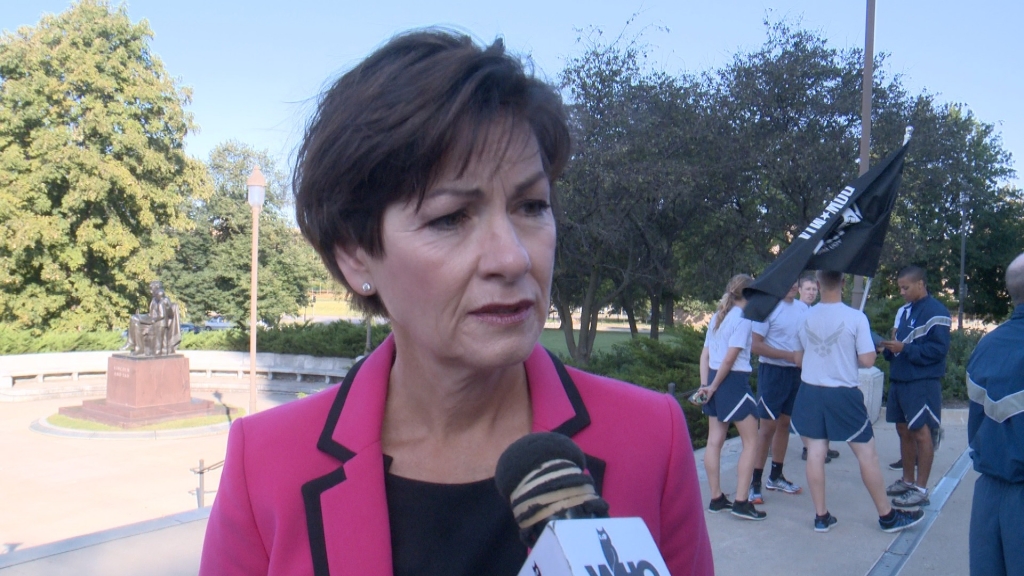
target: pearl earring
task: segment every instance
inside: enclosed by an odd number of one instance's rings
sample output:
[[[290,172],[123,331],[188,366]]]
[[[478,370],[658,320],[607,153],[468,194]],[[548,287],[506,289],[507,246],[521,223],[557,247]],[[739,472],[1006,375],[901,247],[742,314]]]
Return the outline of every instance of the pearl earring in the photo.
[[[364,293],[365,292],[370,292],[372,288],[371,284],[367,282],[364,282],[361,287]]]

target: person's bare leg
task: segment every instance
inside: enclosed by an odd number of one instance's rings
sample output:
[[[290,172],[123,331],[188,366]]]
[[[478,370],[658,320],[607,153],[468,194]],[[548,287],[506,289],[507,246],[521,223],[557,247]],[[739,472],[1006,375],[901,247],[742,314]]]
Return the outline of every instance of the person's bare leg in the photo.
[[[934,459],[934,447],[932,441],[931,430],[929,426],[925,425],[919,429],[910,431],[914,441],[916,450],[917,470],[915,484],[922,488],[927,488],[930,474]]]
[[[742,448],[737,467],[738,475],[735,501],[747,501],[747,499],[756,457],[756,449],[758,441],[757,419],[754,415],[749,415],[741,421],[734,422],[741,438]]]
[[[755,463],[754,468],[765,468],[769,450],[770,445],[772,449],[773,459],[777,454],[774,439],[773,439],[777,429],[777,421],[768,419],[761,419],[759,427],[757,431],[757,441]]]
[[[813,439],[804,437],[803,441],[807,449],[806,475],[808,487],[810,491],[816,514],[822,516],[827,513],[826,496],[825,465],[828,442],[824,439]]]
[[[862,480],[872,499],[879,516],[886,516],[892,509],[886,494],[883,477],[878,460],[874,438],[864,443],[848,443],[851,449],[858,460]]]
[[[786,453],[788,449],[790,421],[791,419],[789,415],[780,415],[777,421],[772,441],[772,462],[784,463]]]
[[[718,498],[722,493],[720,481],[720,460],[722,447],[725,440],[728,424],[724,423],[713,417],[709,417],[708,440],[704,454],[704,459],[705,469],[708,479],[712,499]]]
[[[903,464],[903,480],[907,483],[913,483],[915,479],[915,470],[917,462],[917,444],[912,432],[909,429],[907,423],[897,423],[897,429],[900,439],[900,451]]]

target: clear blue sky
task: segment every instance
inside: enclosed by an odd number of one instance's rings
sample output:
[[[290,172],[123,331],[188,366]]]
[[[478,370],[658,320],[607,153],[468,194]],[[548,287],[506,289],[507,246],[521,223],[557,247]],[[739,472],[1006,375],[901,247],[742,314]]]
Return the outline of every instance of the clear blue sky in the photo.
[[[429,25],[456,26],[487,42],[500,34],[513,51],[532,56],[540,72],[554,79],[567,57],[580,52],[579,30],[594,25],[616,35],[635,12],[638,16],[630,31],[650,27],[643,37],[653,48],[653,63],[668,72],[699,72],[725,64],[737,50],[755,50],[765,40],[764,18],[788,17],[822,33],[837,48],[864,47],[865,0],[733,0],[718,2],[683,0],[524,0],[513,3],[467,1],[350,1],[131,0],[126,4],[132,20],[147,19],[155,34],[152,47],[170,73],[195,91],[191,110],[202,131],[186,140],[189,153],[204,160],[216,143],[235,138],[287,160],[294,148],[312,101],[325,82],[343,72],[396,32]],[[943,0],[877,0],[875,51],[889,53],[888,72],[901,74],[912,95],[924,90],[940,94],[939,100],[967,104],[982,121],[996,124],[1006,149],[1014,154],[1016,168],[1024,172],[1024,112],[1019,101],[1024,93],[1024,3],[1012,0],[976,0],[972,3]],[[71,4],[68,0],[5,0],[0,15],[0,30],[36,24],[42,14],[62,12]]]

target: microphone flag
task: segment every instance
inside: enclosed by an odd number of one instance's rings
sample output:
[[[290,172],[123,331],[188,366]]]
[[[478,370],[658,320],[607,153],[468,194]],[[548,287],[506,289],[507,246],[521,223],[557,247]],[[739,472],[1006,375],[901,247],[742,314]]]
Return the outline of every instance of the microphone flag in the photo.
[[[612,518],[553,520],[547,524],[517,576],[671,576],[669,571],[644,521],[640,518]]]
[[[804,270],[819,270],[836,271],[873,278],[877,269],[891,214],[901,181],[908,142],[843,189],[804,230],[800,232],[768,268],[743,293],[747,303],[743,311],[744,318],[762,323],[785,296]]]

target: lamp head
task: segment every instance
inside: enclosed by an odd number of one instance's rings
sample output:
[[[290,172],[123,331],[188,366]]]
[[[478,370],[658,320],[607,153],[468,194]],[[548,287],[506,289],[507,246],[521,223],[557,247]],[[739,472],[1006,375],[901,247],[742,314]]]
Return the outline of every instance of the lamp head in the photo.
[[[248,203],[254,208],[263,206],[265,199],[266,180],[261,171],[259,165],[255,166],[248,179],[246,184],[248,193]]]

